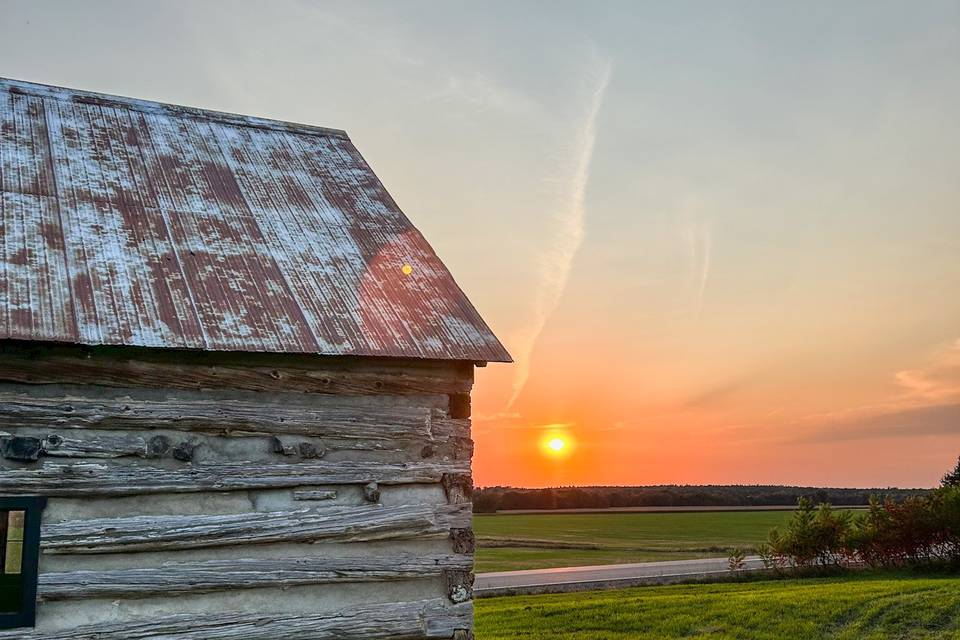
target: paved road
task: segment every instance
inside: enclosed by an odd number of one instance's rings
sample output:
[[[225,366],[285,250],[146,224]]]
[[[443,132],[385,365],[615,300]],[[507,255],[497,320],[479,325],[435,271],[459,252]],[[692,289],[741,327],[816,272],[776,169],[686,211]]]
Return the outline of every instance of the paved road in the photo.
[[[574,567],[489,573],[481,573],[476,576],[475,591],[478,597],[527,593],[545,593],[584,590],[594,588],[608,588],[674,582],[690,579],[715,577],[729,574],[727,558],[704,559]],[[745,569],[751,571],[764,568],[758,556],[748,556]]]

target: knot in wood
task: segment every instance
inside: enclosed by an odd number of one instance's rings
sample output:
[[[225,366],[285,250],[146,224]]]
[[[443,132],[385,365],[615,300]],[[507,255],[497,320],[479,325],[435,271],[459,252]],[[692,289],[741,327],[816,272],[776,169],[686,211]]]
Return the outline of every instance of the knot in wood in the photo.
[[[189,462],[193,460],[195,451],[198,447],[198,444],[188,441],[183,441],[174,446],[171,452],[173,458],[183,462]]]
[[[171,439],[163,435],[158,435],[151,437],[147,444],[147,449],[146,453],[148,458],[158,458],[162,457],[168,453],[172,445]]]
[[[376,482],[370,482],[363,487],[363,496],[365,501],[373,503],[376,503],[380,501],[381,494],[379,486]]]

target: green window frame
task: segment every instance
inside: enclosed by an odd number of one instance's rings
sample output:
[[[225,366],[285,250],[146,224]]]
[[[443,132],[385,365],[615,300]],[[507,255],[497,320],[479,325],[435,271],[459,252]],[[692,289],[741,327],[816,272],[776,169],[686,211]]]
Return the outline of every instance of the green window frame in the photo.
[[[40,548],[40,535],[41,517],[47,498],[35,496],[24,496],[12,497],[0,496],[0,629],[7,629],[31,627],[35,626],[38,567]]]

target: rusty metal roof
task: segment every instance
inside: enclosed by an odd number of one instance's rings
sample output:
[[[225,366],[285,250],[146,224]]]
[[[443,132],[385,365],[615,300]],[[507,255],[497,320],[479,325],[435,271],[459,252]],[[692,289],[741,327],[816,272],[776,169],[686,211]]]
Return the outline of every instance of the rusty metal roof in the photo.
[[[345,132],[0,79],[0,338],[100,345],[491,361],[509,361],[509,357],[425,239],[404,216]]]

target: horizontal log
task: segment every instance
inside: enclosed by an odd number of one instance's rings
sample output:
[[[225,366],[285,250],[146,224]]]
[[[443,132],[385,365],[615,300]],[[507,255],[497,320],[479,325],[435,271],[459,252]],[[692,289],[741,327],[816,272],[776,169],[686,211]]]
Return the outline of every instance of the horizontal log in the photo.
[[[471,419],[454,419],[445,417],[435,410],[431,420],[431,436],[434,442],[442,443],[442,449],[456,460],[471,460],[474,452],[474,443],[471,437]],[[431,457],[426,455],[423,457]]]
[[[332,441],[373,440],[392,444],[399,440],[430,440],[432,412],[429,407],[385,406],[381,403],[358,400],[356,404],[341,402],[329,405],[317,402],[270,401],[266,398],[250,400],[212,393],[183,393],[175,397],[146,397],[142,395],[118,394],[104,398],[91,397],[97,390],[93,388],[72,388],[67,393],[41,396],[20,385],[3,385],[0,389],[0,430],[8,431],[21,427],[117,430],[170,429],[210,433],[220,435],[261,435],[294,434],[326,438]],[[440,424],[437,429],[444,434],[451,431],[450,425]]]
[[[0,632],[0,640],[273,640],[289,638],[300,640],[413,640],[450,639],[460,630],[472,629],[472,603],[451,606],[446,600],[438,598],[424,601],[358,606],[336,612],[291,614],[283,613],[220,612],[208,614],[181,614],[80,626],[60,631],[20,630]]]
[[[8,343],[0,352],[0,380],[31,384],[89,384],[116,387],[134,387],[188,389],[231,389],[262,392],[290,392],[352,395],[469,394],[473,383],[473,368],[467,363],[375,360],[367,358],[330,358],[306,356],[272,356],[265,354],[194,354],[181,352],[159,353],[155,350],[135,349],[82,349],[66,347],[18,347]]]
[[[361,542],[449,536],[450,529],[468,527],[470,523],[470,505],[408,505],[388,507],[371,504],[358,506],[220,515],[158,516],[142,516],[69,521],[42,525],[41,548],[44,554],[86,554],[143,551],[156,551],[281,542]]]
[[[24,458],[8,454],[5,444],[23,440],[35,441],[37,455],[29,459],[35,460],[45,456],[72,458],[111,458],[132,457],[155,459],[172,456],[172,452],[180,442],[161,435],[107,435],[97,432],[61,430],[56,431],[21,428],[12,433],[0,434],[0,454],[7,458],[15,460],[27,460]]]
[[[40,574],[39,580],[39,598],[44,601],[99,598],[135,598],[180,595],[253,588],[285,588],[308,585],[338,583],[378,582],[448,576],[447,571],[467,573],[472,569],[472,557],[460,555],[416,556],[406,555],[392,555],[388,557],[372,557],[368,556],[340,558],[311,557],[301,558],[216,560],[186,563],[171,562],[155,568],[133,568],[92,571],[88,570]]]
[[[237,438],[225,438],[217,435],[162,429],[146,429],[128,432],[90,429],[19,427],[6,432],[0,431],[0,457],[16,461],[34,461],[45,458],[66,458],[77,461],[127,458],[175,460],[182,462],[220,463],[235,462],[288,462],[325,457],[327,453],[341,451],[391,453],[393,462],[424,460],[417,452],[418,443],[388,442],[381,440],[342,439],[329,448],[325,439],[305,436],[269,436],[247,435]],[[453,444],[432,444],[438,453],[453,457],[458,450]]]
[[[430,422],[431,435],[437,440],[458,439],[469,439],[471,436],[471,419],[456,419],[447,417],[444,412],[433,410]]]
[[[99,463],[42,462],[39,468],[0,469],[0,494],[19,495],[41,495],[61,497],[143,495],[149,494],[289,488],[307,485],[332,485],[377,483],[383,485],[427,483],[440,483],[445,474],[469,474],[469,462],[422,462],[395,464],[367,461],[363,462],[345,461],[341,462],[307,461],[296,463],[246,463],[224,464],[216,463],[200,464],[174,469],[105,460]]]
[[[293,491],[293,499],[296,501],[314,501],[335,500],[337,496],[336,491],[318,490],[299,489]]]

